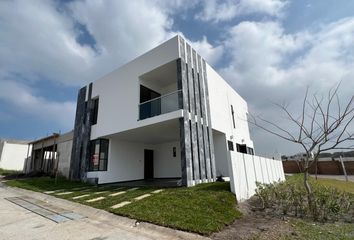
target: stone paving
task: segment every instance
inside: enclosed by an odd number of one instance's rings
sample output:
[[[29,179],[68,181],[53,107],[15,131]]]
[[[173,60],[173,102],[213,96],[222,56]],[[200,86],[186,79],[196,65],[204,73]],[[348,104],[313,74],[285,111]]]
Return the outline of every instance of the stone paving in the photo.
[[[163,190],[164,189],[160,189],[150,192],[154,194],[162,192]]]
[[[119,192],[114,193],[108,195],[110,196],[116,196],[126,193],[126,191],[121,191]]]
[[[72,199],[78,199],[90,196],[90,194],[83,194],[85,195],[81,195],[73,197]]]
[[[99,201],[105,199],[105,197],[97,197],[97,198],[86,200],[86,202],[90,202],[88,203],[93,202]]]
[[[59,196],[63,195],[68,195],[74,193],[72,192],[62,192],[54,194]]]
[[[145,194],[134,198],[134,200],[138,200],[136,201],[141,200],[147,197],[151,196],[151,194]]]
[[[122,202],[112,206],[111,208],[116,209],[122,207],[131,203],[130,201],[124,201]]]
[[[93,192],[71,197],[71,199],[75,200],[91,197],[90,199],[86,199],[85,202],[90,203],[92,203],[104,200],[107,197],[117,197],[121,195],[128,193],[126,192],[131,192],[139,189],[139,187],[135,187],[126,189],[122,189],[125,187],[118,187],[120,188],[111,189],[111,191],[113,190],[123,190],[122,191],[115,192],[111,193],[110,192],[109,190],[104,190],[106,188],[100,188],[105,191],[93,191]],[[153,191],[149,193],[144,193],[138,196],[132,197],[131,200],[122,200],[120,202],[118,197],[117,202],[117,203],[110,207],[113,209],[116,209],[141,200],[149,197],[155,194],[161,193],[164,189],[158,189]],[[80,187],[82,188],[74,188],[68,191],[61,189],[43,192],[50,195],[51,194],[53,194],[59,196],[64,196],[76,193],[72,191],[76,190],[83,193],[88,191],[92,191],[94,189],[92,188],[86,188]],[[94,197],[91,195],[101,195],[103,196]],[[104,194],[109,194],[107,195]]]

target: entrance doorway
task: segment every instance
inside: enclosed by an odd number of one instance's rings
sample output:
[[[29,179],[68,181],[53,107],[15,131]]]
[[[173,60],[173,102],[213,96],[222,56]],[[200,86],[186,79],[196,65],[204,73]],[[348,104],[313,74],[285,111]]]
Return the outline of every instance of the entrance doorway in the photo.
[[[153,179],[154,177],[154,171],[153,162],[154,164],[153,158],[154,154],[153,150],[148,149],[144,149],[144,178],[145,180],[149,179]]]

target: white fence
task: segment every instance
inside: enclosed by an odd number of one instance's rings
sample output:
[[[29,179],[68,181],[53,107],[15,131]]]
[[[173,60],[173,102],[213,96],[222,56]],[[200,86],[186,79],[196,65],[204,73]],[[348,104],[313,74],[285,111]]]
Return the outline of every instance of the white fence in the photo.
[[[283,169],[282,162],[279,160],[272,159],[251,155],[234,152],[231,151],[229,161],[229,171],[231,191],[236,194],[237,201],[242,201],[247,199],[255,194],[256,186],[256,182],[265,183],[272,183],[285,180],[284,170]]]

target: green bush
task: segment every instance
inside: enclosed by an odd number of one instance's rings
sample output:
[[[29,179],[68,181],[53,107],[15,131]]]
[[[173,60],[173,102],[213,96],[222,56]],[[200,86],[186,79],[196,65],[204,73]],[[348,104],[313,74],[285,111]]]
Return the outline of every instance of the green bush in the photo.
[[[284,182],[273,184],[263,184],[257,183],[256,197],[260,200],[262,210],[263,209],[272,209],[274,213],[278,214],[305,218],[309,217],[319,221],[334,221],[345,218],[345,216],[353,216],[354,210],[354,197],[349,193],[340,191],[336,188],[328,187],[319,184],[314,181],[310,182],[313,192],[313,205],[310,210],[308,202],[306,190],[305,190],[301,176],[293,176],[293,177]],[[352,217],[349,221],[353,221]]]

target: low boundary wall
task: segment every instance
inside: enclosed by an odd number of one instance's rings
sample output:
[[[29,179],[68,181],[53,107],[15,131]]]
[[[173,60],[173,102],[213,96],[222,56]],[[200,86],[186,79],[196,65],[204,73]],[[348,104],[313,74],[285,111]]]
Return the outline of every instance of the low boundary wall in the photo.
[[[318,161],[317,164],[317,174],[332,175],[344,175],[344,172],[340,161],[336,159],[337,160],[329,161]],[[289,161],[284,161],[282,162],[285,174],[286,173],[298,173],[302,172],[303,166],[302,162],[301,161],[291,160],[287,160]],[[354,175],[354,161],[344,161],[345,168],[348,175]],[[316,165],[314,164],[309,170],[310,175],[311,174],[316,174]]]
[[[256,186],[256,182],[265,183],[272,183],[285,180],[285,176],[281,160],[272,159],[251,155],[234,152],[231,151],[229,161],[229,171],[231,191],[236,194],[237,201],[242,201],[249,198],[255,194]]]

